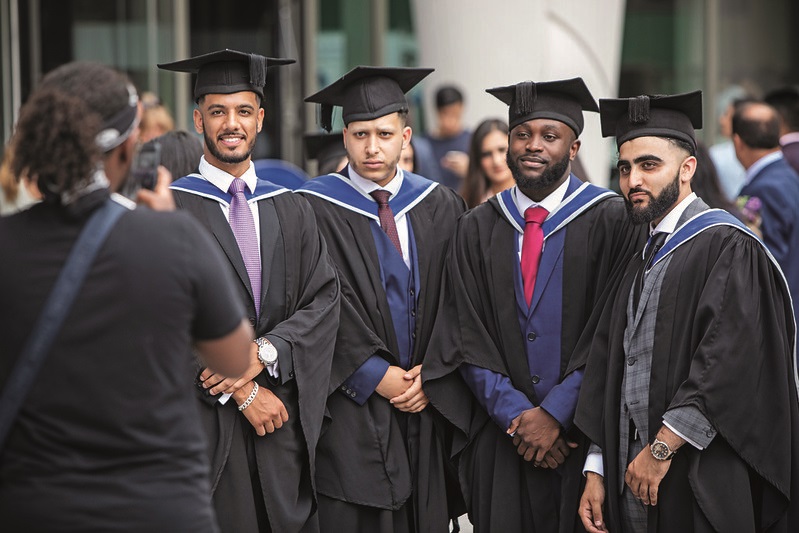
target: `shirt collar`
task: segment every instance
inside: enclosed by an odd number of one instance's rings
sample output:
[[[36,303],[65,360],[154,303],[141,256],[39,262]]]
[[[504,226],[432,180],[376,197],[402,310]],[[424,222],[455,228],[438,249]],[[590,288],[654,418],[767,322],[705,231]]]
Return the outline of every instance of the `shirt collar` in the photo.
[[[780,137],[780,145],[783,146],[794,143],[799,142],[799,132],[790,132]]]
[[[767,166],[783,158],[782,150],[778,150],[764,156],[758,160],[747,169],[746,174],[745,184],[750,183],[755,176]]]
[[[404,179],[404,172],[397,166],[395,177],[383,187],[372,181],[361,177],[350,164],[348,169],[349,177],[355,186],[367,195],[376,190],[388,190],[391,194],[389,199],[393,198],[399,191]]]
[[[203,155],[199,165],[199,172],[204,178],[219,189],[226,193],[229,192],[230,187],[235,177],[221,169],[210,164]],[[249,167],[245,173],[239,177],[244,180],[247,187],[251,193],[254,193],[258,178],[255,172],[254,164],[250,160]]]
[[[674,232],[682,215],[689,205],[697,198],[696,194],[692,192],[692,193],[675,206],[661,221],[654,229],[650,226],[650,235],[661,232],[670,234]]]
[[[538,206],[542,207],[551,213],[562,203],[569,185],[570,180],[567,178],[558,188],[540,202],[535,202],[520,191],[517,186],[513,186],[512,194],[513,200],[519,212],[523,217],[526,210],[530,207]]]

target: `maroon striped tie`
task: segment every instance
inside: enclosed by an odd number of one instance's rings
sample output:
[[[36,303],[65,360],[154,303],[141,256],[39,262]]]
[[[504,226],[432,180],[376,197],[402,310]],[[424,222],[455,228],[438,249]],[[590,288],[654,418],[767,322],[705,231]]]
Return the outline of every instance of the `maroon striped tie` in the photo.
[[[385,190],[375,190],[369,194],[375,199],[378,204],[378,215],[380,224],[382,228],[396,248],[398,252],[402,255],[402,250],[396,225],[393,213],[389,205],[388,200],[391,193]]]

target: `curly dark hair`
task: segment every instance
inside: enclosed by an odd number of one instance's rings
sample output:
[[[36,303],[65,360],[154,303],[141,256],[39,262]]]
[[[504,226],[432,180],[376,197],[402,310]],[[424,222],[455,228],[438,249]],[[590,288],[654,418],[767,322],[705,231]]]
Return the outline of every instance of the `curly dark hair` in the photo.
[[[100,116],[89,109],[82,99],[54,88],[47,87],[36,90],[21,109],[13,140],[12,173],[19,179],[23,174],[36,182],[46,201],[57,202],[62,192],[70,189],[78,183],[92,175],[102,155],[95,143],[95,137],[101,126]]]
[[[40,88],[51,87],[80,98],[89,106],[91,110],[99,114],[103,120],[107,120],[115,115],[128,105],[129,98],[128,87],[129,81],[125,75],[105,65],[89,62],[72,62],[60,66],[46,74],[40,84]]]

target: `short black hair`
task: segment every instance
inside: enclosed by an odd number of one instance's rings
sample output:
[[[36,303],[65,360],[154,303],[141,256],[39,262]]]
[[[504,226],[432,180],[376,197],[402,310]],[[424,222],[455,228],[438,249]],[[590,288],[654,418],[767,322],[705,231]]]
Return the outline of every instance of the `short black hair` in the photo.
[[[764,101],[776,109],[788,130],[793,131],[799,131],[799,87],[792,86],[772,91],[764,97]]]
[[[183,130],[172,130],[143,144],[143,148],[159,143],[161,148],[160,157],[160,164],[170,171],[173,181],[196,171],[203,153],[203,145],[198,137]]]
[[[746,146],[757,149],[773,149],[779,147],[780,131],[780,122],[778,113],[773,107],[763,102],[757,103],[747,103],[736,108],[732,120],[732,133],[738,135]],[[763,105],[772,111],[771,116],[764,120],[752,117],[750,111],[753,107]]]
[[[199,107],[200,106],[204,103],[205,97],[209,94],[214,94],[212,93],[208,93],[206,94],[201,96],[197,98],[196,103]],[[253,92],[256,98],[257,104],[260,109],[262,102],[261,96],[254,92]]]
[[[405,109],[401,109],[396,113],[398,114],[403,128],[407,125],[409,117],[409,109],[407,108],[403,108]]]
[[[456,87],[452,85],[446,85],[441,87],[436,91],[435,100],[436,109],[440,109],[444,107],[458,103],[462,103],[464,99],[462,92]]]
[[[662,137],[667,141],[678,148],[683,150],[691,156],[696,157],[696,151],[692,145],[686,141],[680,139],[668,137]]]

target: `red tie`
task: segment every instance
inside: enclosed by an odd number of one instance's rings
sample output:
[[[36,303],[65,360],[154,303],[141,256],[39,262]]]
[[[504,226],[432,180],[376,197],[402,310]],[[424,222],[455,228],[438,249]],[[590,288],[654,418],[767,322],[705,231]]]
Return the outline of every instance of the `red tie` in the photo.
[[[525,299],[529,307],[531,303],[534,291],[537,273],[543,246],[543,231],[541,226],[543,222],[549,214],[547,210],[541,207],[531,207],[525,210],[525,227],[523,237],[521,260],[521,270],[523,280]]]
[[[398,251],[402,256],[402,250],[396,225],[393,212],[389,206],[388,199],[391,194],[389,191],[380,189],[369,193],[375,199],[378,204],[378,216],[381,227],[387,235]]]

